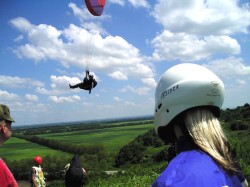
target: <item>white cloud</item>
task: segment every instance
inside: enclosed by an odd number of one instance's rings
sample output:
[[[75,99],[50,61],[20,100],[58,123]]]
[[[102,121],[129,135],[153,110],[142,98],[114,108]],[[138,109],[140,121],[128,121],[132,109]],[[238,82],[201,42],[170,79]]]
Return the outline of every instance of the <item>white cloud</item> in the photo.
[[[129,68],[133,75],[134,75],[138,76],[142,78],[147,77],[147,78],[149,77],[153,77],[153,71],[151,67],[145,63],[136,63],[138,64],[134,64],[134,66],[130,67]]]
[[[22,17],[18,17],[14,19],[11,19],[9,22],[12,26],[16,28],[20,31],[25,33],[33,29],[34,25],[33,25],[26,19]]]
[[[150,78],[143,78],[142,81],[144,84],[153,89],[155,89],[155,88],[157,84],[158,83],[154,80],[156,79]]]
[[[38,101],[38,96],[36,95],[29,94],[25,94],[25,98],[29,101]]]
[[[44,86],[44,84],[40,81],[34,80],[30,78],[23,78],[15,76],[16,77],[8,76],[0,75],[0,86],[8,87],[12,88],[16,88],[31,87]]]
[[[38,112],[36,113],[40,114],[40,112],[45,112],[45,113],[49,111],[49,106],[45,104],[41,103],[36,104],[34,105],[33,103],[29,105],[27,105],[26,111],[32,110],[32,112]]]
[[[17,100],[19,99],[19,96],[13,93],[10,93],[6,91],[0,90],[0,100],[3,104],[5,100],[6,101],[10,101]]]
[[[150,4],[145,0],[138,0],[140,1],[136,0],[127,0],[136,8],[140,7],[149,8],[150,6]]]
[[[120,80],[126,80],[129,78],[121,72],[120,71],[116,71],[114,72],[109,74],[109,76],[115,79]]]
[[[66,76],[58,76],[52,75],[51,77],[50,75],[51,84],[51,88],[55,90],[65,90],[65,87],[67,87],[68,89],[69,85],[68,85],[73,79],[73,82],[77,83],[81,82],[78,78],[74,77],[75,78],[71,78]]]
[[[119,97],[115,96],[114,99],[116,102],[120,102],[121,100]]]
[[[60,46],[62,46],[62,41],[59,37],[61,36],[61,31],[59,31],[54,27],[49,25],[43,24],[37,25],[39,26],[33,25],[30,22],[24,18],[18,18],[12,19],[10,22],[14,27],[23,32],[27,35],[27,38],[30,43],[25,43],[27,44],[22,45],[12,51],[19,57],[22,58],[27,58],[35,60],[37,62],[43,60],[47,60],[47,58],[53,59],[55,58],[59,58],[58,54],[60,55],[64,55],[64,51],[60,51]]]
[[[151,89],[152,88],[146,87],[140,87],[136,88],[138,87],[133,87],[129,85],[126,85],[128,86],[121,88],[123,89],[118,90],[121,92],[130,92],[135,93],[139,95],[147,95]]]
[[[23,102],[15,102],[10,103],[10,108],[14,110],[12,111],[24,112],[26,116],[28,114],[26,113],[32,112],[33,115],[30,115],[29,118],[30,118],[34,117],[34,113],[38,113],[40,117],[42,115],[43,115],[42,113],[45,113],[49,112],[50,110],[50,106],[46,104],[42,103],[38,103],[30,102],[31,101],[26,102],[22,101]],[[15,122],[20,122],[18,121],[22,119],[20,119]],[[22,118],[23,118],[23,116],[19,116]],[[42,112],[41,114],[40,112],[41,112]]]
[[[100,104],[102,105],[97,105],[97,107],[100,111],[100,109],[103,110],[108,110],[113,108],[115,106],[108,104]]]
[[[155,37],[152,41],[152,43],[155,48],[155,50],[153,54],[153,58],[157,60],[178,60],[186,62],[196,61],[204,59],[208,59],[217,54],[240,54],[240,46],[236,40],[228,36],[212,36],[200,37],[193,35],[188,35],[184,33],[171,33],[170,31],[164,30],[161,34]]]
[[[19,35],[18,37],[13,40],[16,42],[22,41],[21,40],[25,37],[23,35]]]
[[[38,87],[34,90],[38,93],[47,95],[52,94],[51,92],[44,88]]]
[[[126,101],[124,102],[125,106],[133,106],[133,107],[137,105],[133,102],[129,101]]]
[[[91,102],[85,102],[87,101],[83,102],[83,105],[88,107],[93,106],[95,106],[95,104]],[[99,105],[98,104],[98,106],[99,106]]]
[[[82,17],[86,17],[90,14],[87,13],[87,9],[85,8],[83,12],[83,9],[82,9],[78,7],[77,6],[75,3],[70,2],[68,5],[68,7],[72,9],[74,16],[84,18]],[[88,17],[91,18],[91,16]]]
[[[51,83],[50,84],[50,89],[46,89],[45,87],[36,87],[35,91],[38,93],[45,95],[57,95],[64,94],[69,92],[69,84],[73,85],[79,83],[83,81],[76,77],[74,77],[60,76],[51,75],[50,78]]]
[[[77,102],[81,100],[82,99],[78,96],[76,95],[72,95],[74,96],[64,97],[50,96],[49,98],[52,102],[57,103],[68,103]]]
[[[13,53],[15,53],[18,57],[22,59],[25,58],[32,59],[36,62],[40,61],[41,60],[45,60],[46,58],[45,54],[41,51],[36,49],[35,47],[34,49],[34,46],[27,44],[22,46],[21,46],[17,49],[13,49]]]
[[[109,0],[110,3],[119,4],[117,5],[124,6],[125,4],[125,0]]]
[[[243,61],[241,58],[229,57],[230,58],[223,59],[219,59],[211,61],[208,63],[203,65],[206,67],[210,69],[221,77],[225,79],[235,80],[236,79],[241,79],[250,80],[250,66],[248,66],[244,65]],[[244,80],[243,82],[245,82]]]
[[[210,0],[205,1],[197,0],[186,0],[185,2],[172,0],[164,1],[166,0],[159,0],[155,6],[151,15],[155,18],[156,22],[163,26],[163,31],[156,36],[151,42],[155,49],[153,53],[153,59],[160,61],[164,60],[171,61],[177,60],[185,62],[189,62],[210,59],[216,55],[233,55],[241,53],[241,48],[234,35],[240,33],[247,34],[250,23],[250,17],[249,4],[242,4],[237,0],[233,0],[229,1],[225,0],[220,0],[216,1]]]
[[[142,7],[146,8],[150,8],[150,4],[146,1],[148,0],[138,0],[140,1],[136,0],[127,0],[129,4],[130,4],[134,7],[137,8]],[[117,4],[121,6],[125,6],[126,2],[126,0],[109,0],[109,3]]]
[[[172,32],[184,32],[189,34],[208,35],[225,35],[237,33],[241,32],[244,33],[248,33],[248,27],[250,23],[250,17],[249,4],[239,5],[240,1],[236,0],[215,0],[217,1],[209,0],[205,1],[197,0],[187,0],[183,1],[169,0],[159,0],[155,6],[152,14],[155,19],[159,23],[164,26],[164,28]]]

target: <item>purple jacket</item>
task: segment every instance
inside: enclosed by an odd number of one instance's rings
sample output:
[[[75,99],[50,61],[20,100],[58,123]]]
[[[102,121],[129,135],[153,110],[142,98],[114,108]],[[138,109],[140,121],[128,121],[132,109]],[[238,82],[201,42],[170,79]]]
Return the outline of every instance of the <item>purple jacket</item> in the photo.
[[[186,151],[182,152],[175,157],[169,164],[167,168],[162,172],[152,185],[152,187],[242,187],[241,183],[239,179],[236,175],[234,176],[230,176],[220,169],[210,156],[205,153],[201,151],[195,150]]]

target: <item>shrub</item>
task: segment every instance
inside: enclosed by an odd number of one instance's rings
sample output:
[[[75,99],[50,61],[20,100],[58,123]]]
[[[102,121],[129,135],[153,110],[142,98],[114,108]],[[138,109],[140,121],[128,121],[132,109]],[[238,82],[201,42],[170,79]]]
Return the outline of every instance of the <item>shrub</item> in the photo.
[[[248,125],[244,123],[232,123],[230,126],[231,130],[235,131],[236,130],[247,130],[248,129]]]
[[[146,147],[140,143],[136,142],[135,142],[127,145],[122,148],[119,153],[115,160],[115,166],[118,167],[125,164],[133,164],[142,163],[144,160],[146,153]]]

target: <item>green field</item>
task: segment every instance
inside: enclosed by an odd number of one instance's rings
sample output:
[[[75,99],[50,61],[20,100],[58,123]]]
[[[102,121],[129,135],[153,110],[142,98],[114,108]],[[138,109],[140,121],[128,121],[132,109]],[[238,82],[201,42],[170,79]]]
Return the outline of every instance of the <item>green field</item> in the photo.
[[[0,147],[0,157],[4,157],[8,159],[9,160],[19,160],[28,158],[32,158],[37,155],[45,156],[49,155],[54,156],[52,155],[64,154],[69,155],[68,153],[64,153],[64,152],[51,149],[41,145],[30,142],[25,140],[13,137],[6,141],[4,145]]]
[[[139,135],[141,135],[148,131],[148,130],[153,128],[153,124],[145,124],[147,125],[142,125],[126,126],[106,128],[101,129],[85,130],[69,132],[60,133],[44,134],[38,136],[49,139],[58,140],[62,142],[68,143],[90,145],[99,144],[103,145],[107,152],[114,154],[118,153],[120,148],[132,141]],[[70,154],[60,151],[55,150],[41,145],[30,142],[25,140],[13,137],[7,141],[6,141],[4,145],[0,147],[0,157],[4,157],[10,160],[19,160],[29,158],[33,158],[35,155],[48,156],[58,155],[69,156]]]
[[[120,149],[122,147],[132,141],[139,135],[141,135],[153,128],[153,124],[147,124],[145,125],[124,126],[100,129],[86,130],[60,133],[46,134],[39,135],[39,137],[45,138],[47,139],[51,139],[67,143],[81,144],[88,145],[99,144],[103,145],[106,150],[110,153],[117,153]]]
[[[48,172],[50,179],[48,179],[48,187],[53,186],[60,187],[64,186],[63,176],[57,173],[64,169],[65,165],[69,162],[72,157],[72,151],[71,154],[53,149],[25,140],[25,137],[39,137],[44,141],[51,140],[55,140],[56,143],[60,142],[65,146],[75,147],[73,145],[81,145],[78,147],[83,147],[83,153],[81,157],[84,167],[88,172],[88,179],[87,186],[91,187],[94,186],[130,186],[150,186],[167,164],[165,160],[159,163],[152,160],[152,156],[164,149],[166,145],[156,146],[147,146],[146,150],[142,158],[143,162],[134,164],[128,164],[118,168],[114,166],[115,160],[119,151],[130,142],[134,142],[130,148],[134,151],[133,146],[137,148],[138,142],[135,144],[135,138],[142,134],[146,141],[150,130],[153,129],[153,122],[140,120],[128,123],[125,121],[118,124],[114,123],[106,124],[96,124],[88,126],[80,125],[75,126],[73,125],[36,128],[32,129],[32,134],[25,134],[25,132],[30,132],[30,130],[21,130],[15,132],[16,137],[13,137],[0,147],[0,156],[8,160],[7,164],[15,176],[18,176],[22,183],[27,179],[26,173],[30,165],[28,161],[36,155],[40,155],[45,157],[44,170]],[[226,133],[229,138],[232,148],[236,148],[237,155],[237,159],[242,169],[248,180],[250,175],[249,164],[249,129],[232,131],[230,124],[222,123]],[[104,151],[88,154],[87,148],[90,144],[97,148],[103,145]],[[118,172],[118,174],[112,175],[104,175],[102,171],[125,171],[125,173]],[[25,135],[24,139],[16,138],[18,134]],[[17,160],[16,163],[11,161]],[[16,165],[20,166],[17,169]]]

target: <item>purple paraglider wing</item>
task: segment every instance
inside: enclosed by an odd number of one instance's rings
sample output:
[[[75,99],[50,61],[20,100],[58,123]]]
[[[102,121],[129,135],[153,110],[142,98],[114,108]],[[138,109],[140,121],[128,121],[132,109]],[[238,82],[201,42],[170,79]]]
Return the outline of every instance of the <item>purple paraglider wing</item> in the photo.
[[[90,13],[95,16],[100,16],[102,14],[105,4],[106,0],[85,0],[85,3]]]

